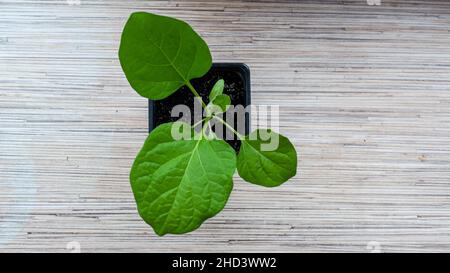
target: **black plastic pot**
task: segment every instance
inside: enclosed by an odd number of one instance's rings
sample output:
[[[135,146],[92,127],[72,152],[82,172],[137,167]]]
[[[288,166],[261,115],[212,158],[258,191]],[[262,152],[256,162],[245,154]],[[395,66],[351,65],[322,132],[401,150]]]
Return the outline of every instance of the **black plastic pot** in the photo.
[[[245,107],[251,104],[250,75],[250,71],[247,65],[240,63],[214,63],[208,73],[202,77],[191,81],[192,84],[206,103],[208,103],[208,94],[217,80],[224,79],[225,82],[224,93],[230,96],[232,105],[242,105]],[[171,109],[176,105],[181,104],[187,105],[193,112],[194,97],[190,90],[184,85],[179,90],[168,97],[162,100],[155,101],[149,100],[149,132],[162,123],[175,121],[179,118],[171,118]],[[245,116],[245,132],[247,135],[250,131],[250,117],[247,113]],[[235,150],[239,150],[240,142],[236,139],[227,141]]]

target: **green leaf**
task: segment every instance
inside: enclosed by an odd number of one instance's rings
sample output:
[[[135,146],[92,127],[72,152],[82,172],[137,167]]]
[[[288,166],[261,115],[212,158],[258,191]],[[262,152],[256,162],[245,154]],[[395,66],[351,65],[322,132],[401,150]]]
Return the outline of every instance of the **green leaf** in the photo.
[[[296,175],[297,163],[297,154],[294,146],[287,138],[270,130],[260,129],[253,132],[242,141],[240,150],[237,159],[237,167],[239,175],[245,180],[252,183],[268,187],[272,187],[277,186],[285,182],[292,177]]]
[[[177,234],[189,232],[196,229],[208,218],[212,217],[223,209],[227,201],[232,188],[232,177],[236,168],[236,156],[234,151],[224,140],[208,140],[203,137],[196,135],[198,139],[186,140],[174,140],[171,134],[172,123],[168,123],[159,126],[152,131],[136,159],[131,170],[130,178],[133,191],[137,204],[139,213],[146,222],[151,225],[157,234],[161,236],[168,233]]]
[[[206,114],[206,117],[210,117],[214,114],[223,113],[221,112],[226,112],[231,103],[231,100],[229,96],[224,94],[223,94],[216,96],[213,101],[208,104],[205,110]]]
[[[230,105],[231,104],[231,100],[229,96],[224,94],[222,94],[217,96],[216,96],[214,100],[213,99],[213,104],[219,106],[224,113]]]
[[[213,87],[211,93],[209,95],[209,100],[212,101],[218,96],[222,94],[223,93],[224,85],[224,81],[225,80],[221,79],[217,81]]]
[[[208,72],[212,64],[212,58],[208,47],[204,40],[185,22],[173,18],[142,12],[136,12],[130,16],[123,30],[119,52],[119,57],[122,68],[131,86],[142,96],[155,100],[162,99],[168,96],[184,85],[191,79],[200,77]]]

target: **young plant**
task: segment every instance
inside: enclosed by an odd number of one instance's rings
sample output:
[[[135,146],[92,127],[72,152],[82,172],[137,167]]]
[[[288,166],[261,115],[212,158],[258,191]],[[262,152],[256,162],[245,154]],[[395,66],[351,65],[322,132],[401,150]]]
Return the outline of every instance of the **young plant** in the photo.
[[[140,95],[153,100],[163,99],[175,92],[185,84],[194,95],[200,99],[207,116],[202,122],[202,129],[199,133],[192,126],[178,122],[162,124],[151,132],[135,160],[130,173],[130,180],[140,216],[161,236],[168,233],[177,234],[185,233],[195,230],[207,219],[215,215],[224,208],[233,187],[232,179],[236,169],[241,177],[248,182],[268,187],[278,186],[297,174],[297,156],[295,148],[287,138],[267,129],[259,129],[246,136],[240,134],[216,114],[226,111],[231,102],[229,97],[223,93],[224,81],[220,79],[212,89],[209,95],[210,104],[206,105],[189,80],[201,77],[208,72],[212,64],[212,58],[207,44],[187,23],[173,18],[142,12],[138,12],[131,15],[123,30],[119,52],[119,57],[122,68],[130,84]],[[241,141],[241,147],[238,154],[223,140],[217,138],[211,130],[206,130],[213,119],[222,123],[237,135]],[[173,134],[181,128],[184,133],[188,132],[192,138],[177,140]],[[278,138],[278,144],[274,149],[268,150],[263,148],[271,138]]]

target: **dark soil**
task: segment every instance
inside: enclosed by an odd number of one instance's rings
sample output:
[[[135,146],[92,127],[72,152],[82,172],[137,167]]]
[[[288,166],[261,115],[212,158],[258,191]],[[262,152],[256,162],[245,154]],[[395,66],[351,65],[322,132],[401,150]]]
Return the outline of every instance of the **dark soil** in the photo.
[[[231,100],[231,104],[247,106],[245,84],[241,70],[234,67],[221,67],[213,66],[209,72],[205,76],[191,81],[192,84],[203,99],[203,100],[207,105],[209,101],[208,96],[213,86],[219,79],[223,79],[225,82],[224,93],[230,96]],[[161,124],[178,120],[178,117],[171,117],[172,108],[176,105],[183,104],[190,107],[192,115],[192,124],[194,121],[193,111],[194,100],[194,96],[187,86],[183,86],[179,90],[163,100],[154,101],[153,123],[155,127]],[[239,151],[240,143],[236,136],[234,140],[226,140],[236,151]]]

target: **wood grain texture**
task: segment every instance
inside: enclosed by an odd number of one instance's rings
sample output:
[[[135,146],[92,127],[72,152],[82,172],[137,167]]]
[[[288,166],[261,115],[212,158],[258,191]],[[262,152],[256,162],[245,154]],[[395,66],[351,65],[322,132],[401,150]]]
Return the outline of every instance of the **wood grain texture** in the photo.
[[[382,1],[382,6],[368,6],[362,1],[167,1],[81,0],[81,5],[68,5],[67,1],[0,0],[0,251],[68,252],[68,242],[79,242],[82,252],[177,252],[216,251],[297,252],[326,251],[366,252],[373,245],[382,251],[450,251],[450,1]],[[280,131],[292,139],[299,152],[298,176],[279,188],[267,189],[246,183],[236,176],[234,190],[224,211],[208,221],[198,230],[187,235],[158,237],[138,216],[128,180],[130,166],[147,134],[147,102],[131,89],[121,70],[117,56],[120,33],[129,14],[137,9],[176,17],[188,21],[209,43],[215,61],[244,62],[250,66],[252,74],[252,101],[256,104],[280,104]]]

